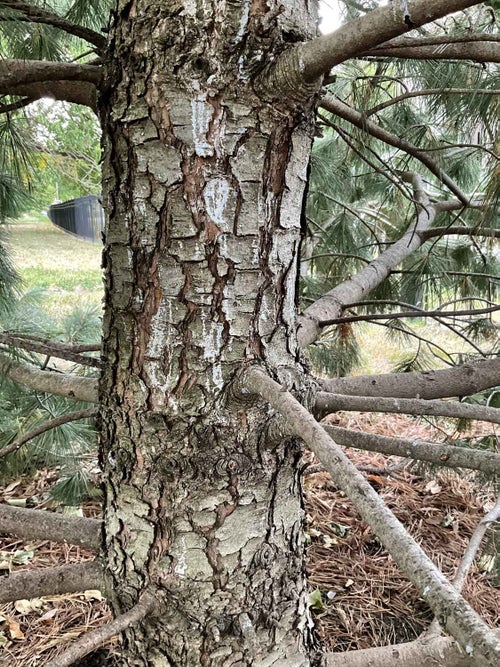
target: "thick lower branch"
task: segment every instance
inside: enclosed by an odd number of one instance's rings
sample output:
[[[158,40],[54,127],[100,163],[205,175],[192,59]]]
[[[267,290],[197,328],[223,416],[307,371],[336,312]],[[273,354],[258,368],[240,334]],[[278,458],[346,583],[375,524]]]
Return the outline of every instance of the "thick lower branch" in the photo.
[[[82,517],[74,517],[41,510],[32,510],[0,504],[0,534],[12,535],[19,538],[32,540],[34,539],[49,540],[53,542],[75,544],[94,551],[98,551],[100,547],[101,524],[100,520]]]
[[[355,396],[370,397],[386,397],[428,400],[460,396],[468,396],[496,386],[500,384],[500,356],[489,360],[455,366],[450,369],[403,373],[357,376],[318,381],[326,392]]]
[[[29,599],[51,595],[58,595],[89,590],[104,590],[104,579],[102,567],[98,561],[91,561],[82,563],[66,565],[50,568],[44,568],[36,570],[27,570],[15,573],[1,578],[0,593],[0,604],[21,599]]]
[[[435,637],[427,641],[423,639],[407,643],[341,653],[330,653],[326,655],[326,667],[423,667],[429,665],[433,665],[441,667],[480,667],[482,663],[466,655],[457,643],[450,637]]]
[[[0,354],[0,372],[11,380],[33,390],[66,397],[79,401],[98,403],[97,383],[96,379],[75,376],[71,375],[40,370],[34,367],[16,362],[5,355]]]
[[[479,470],[492,476],[500,473],[500,454],[488,451],[458,447],[452,445],[376,435],[328,425],[323,425],[325,430],[338,444],[370,451],[379,452],[389,456],[393,455],[427,462],[444,467],[472,469]]]
[[[481,656],[487,665],[494,667],[500,662],[500,641],[462,597],[457,592],[412,538],[370,485],[307,410],[288,392],[257,368],[252,368],[246,371],[242,379],[243,389],[260,395],[278,412],[285,418],[287,425],[301,438],[326,467],[336,485],[345,493],[391,555],[401,570],[417,588],[443,625],[467,651],[475,656]]]
[[[131,626],[139,622],[153,612],[157,603],[155,599],[152,595],[146,593],[138,603],[129,611],[119,616],[111,622],[83,635],[80,639],[70,645],[69,648],[60,655],[47,663],[45,667],[69,667],[73,664],[104,644],[113,637],[119,634]]]
[[[59,81],[35,82],[17,85],[18,84],[9,84],[9,86],[0,86],[0,94],[7,94],[12,95],[25,96],[33,101],[46,97],[61,101],[69,102],[89,107],[95,112],[97,108],[97,88],[95,84],[83,81],[83,82],[63,80]]]
[[[327,392],[319,392],[316,397],[315,416],[321,418],[330,413],[340,411],[380,412],[385,413],[442,416],[461,419],[471,419],[500,424],[500,409],[455,401],[390,398],[363,396],[350,396],[343,394],[331,394]]]
[[[37,82],[60,81],[72,81],[89,82],[98,87],[102,76],[101,66],[96,65],[62,62],[39,61],[33,60],[6,59],[0,61],[0,91],[9,94],[12,87]]]
[[[374,10],[342,26],[334,32],[317,38],[298,47],[302,64],[302,77],[309,82],[326,73],[333,67],[363,52],[391,39],[408,32],[409,27],[414,28],[429,23],[450,13],[462,10],[477,4],[477,0],[435,0],[431,3],[426,0],[414,0],[410,3],[404,2],[392,2],[387,5]]]

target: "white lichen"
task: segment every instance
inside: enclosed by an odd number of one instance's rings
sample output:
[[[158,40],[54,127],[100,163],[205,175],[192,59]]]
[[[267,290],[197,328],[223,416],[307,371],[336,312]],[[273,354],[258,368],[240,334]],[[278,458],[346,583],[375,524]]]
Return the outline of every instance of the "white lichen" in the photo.
[[[187,14],[192,17],[195,17],[197,8],[196,4],[196,0],[184,0],[183,3],[185,10],[186,14]]]
[[[187,554],[186,542],[184,537],[180,537],[180,551],[174,570],[177,575],[182,578],[185,576],[187,569],[186,552]]]
[[[230,186],[226,179],[222,178],[216,178],[211,180],[206,184],[203,194],[207,213],[215,224],[223,231],[229,231],[229,226],[225,217],[225,213],[230,195]]]
[[[235,38],[235,43],[237,43],[244,37],[249,18],[250,8],[251,3],[250,0],[245,0],[241,17],[240,18],[239,28]]]
[[[192,131],[195,151],[198,156],[205,157],[213,156],[214,151],[213,146],[207,141],[207,136],[213,115],[213,108],[206,100],[206,93],[199,93],[196,99],[191,101]]]
[[[212,365],[212,381],[216,388],[220,390],[223,386],[223,379],[222,368],[220,358],[222,346],[222,339],[223,327],[222,323],[216,322],[210,322],[207,331],[206,320],[206,316],[202,317],[202,334],[204,343],[203,352],[203,358]]]

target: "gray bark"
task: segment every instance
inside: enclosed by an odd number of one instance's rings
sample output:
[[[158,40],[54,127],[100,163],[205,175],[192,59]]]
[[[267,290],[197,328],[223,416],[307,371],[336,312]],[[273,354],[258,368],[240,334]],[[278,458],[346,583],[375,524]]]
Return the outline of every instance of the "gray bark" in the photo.
[[[500,473],[500,455],[494,452],[460,447],[441,443],[437,443],[384,436],[360,432],[324,424],[324,429],[338,444],[400,457],[429,462],[442,467],[462,468],[480,470],[489,475],[493,476]]]
[[[112,38],[116,46],[106,73],[112,114],[103,114],[105,137],[105,196],[110,214],[105,254],[107,290],[104,324],[104,367],[99,394],[103,406],[102,457],[105,479],[105,556],[116,586],[113,606],[118,615],[133,607],[145,587],[152,587],[163,608],[153,627],[147,619],[126,632],[121,665],[309,667],[312,653],[304,574],[302,511],[298,474],[300,448],[295,440],[270,447],[264,433],[271,414],[224,396],[230,379],[245,360],[259,357],[291,382],[301,374],[300,355],[295,338],[295,299],[301,211],[313,128],[313,109],[264,103],[251,88],[259,47],[266,62],[280,50],[291,32],[310,38],[316,29],[303,1],[289,1],[271,18],[264,3],[184,2],[183,12],[164,2],[137,1],[130,16],[118,13]]]
[[[460,396],[468,396],[500,384],[500,357],[474,363],[458,365],[448,369],[405,373],[355,376],[328,380],[320,380],[322,388],[328,392],[356,396],[389,397],[409,399],[437,399]]]
[[[0,604],[21,599],[31,599],[37,597],[84,591],[91,589],[104,590],[104,582],[102,566],[96,561],[87,562],[33,570],[17,572],[1,578],[0,593]]]
[[[419,399],[387,398],[367,396],[349,396],[345,394],[336,394],[324,392],[317,392],[314,412],[317,417],[321,418],[330,413],[344,410],[349,411],[381,412],[386,413],[443,416],[462,419],[479,420],[500,424],[500,409],[473,404],[454,401],[431,400]]]
[[[92,550],[97,551],[100,547],[101,537],[101,521],[89,518],[67,516],[46,511],[12,507],[8,505],[0,504],[0,534],[12,535],[24,539],[39,539],[79,545]]]
[[[315,37],[316,23],[307,0],[258,1],[186,0],[166,4],[161,0],[118,0],[115,6],[99,107],[104,133],[104,196],[109,217],[104,258],[106,269],[103,370],[98,391],[101,405],[101,465],[104,471],[105,502],[103,552],[119,629],[125,631],[123,649],[115,663],[130,667],[311,667],[320,663],[313,647],[304,575],[302,509],[299,482],[300,441],[296,438],[272,440],[273,410],[230,393],[235,372],[257,360],[312,405],[312,382],[307,379],[296,334],[296,286],[301,230],[301,214],[314,121],[314,98],[319,83],[308,83],[297,42]],[[453,627],[484,646],[484,627],[456,597],[441,603],[438,593],[444,586],[432,569],[429,599]],[[0,82],[6,92],[29,95],[42,76],[36,63],[16,65],[20,80],[2,67]],[[92,87],[101,85],[99,68],[78,70],[54,65],[42,74],[52,89],[85,78]],[[363,41],[363,49],[406,30],[403,13],[386,9],[371,13],[382,33]],[[0,366],[13,379],[50,392],[61,383],[47,384],[47,374],[6,363]],[[415,0],[408,20],[427,21],[445,11],[476,3],[439,0],[423,17],[423,0]],[[66,395],[85,394],[87,401],[97,400],[92,380],[81,386],[66,377]],[[157,615],[135,614],[145,591],[152,592],[162,611]],[[423,209],[416,230],[429,224],[435,208],[422,195]],[[333,39],[316,41],[305,52],[310,63],[316,49],[332,48]],[[414,552],[403,538],[401,561],[410,561]],[[394,13],[394,19],[388,33],[382,25]],[[373,265],[379,283],[384,275]]]
[[[16,362],[0,352],[0,373],[13,381],[33,390],[71,398],[75,400],[93,403],[97,402],[97,383],[95,379],[60,373],[41,370],[33,366]]]

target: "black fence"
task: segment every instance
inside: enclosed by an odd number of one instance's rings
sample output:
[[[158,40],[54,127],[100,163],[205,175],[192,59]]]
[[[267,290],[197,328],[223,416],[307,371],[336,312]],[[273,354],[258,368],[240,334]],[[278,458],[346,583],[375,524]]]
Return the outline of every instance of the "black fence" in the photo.
[[[104,213],[98,196],[94,195],[87,196],[73,199],[57,204],[51,205],[48,210],[48,216],[52,223],[67,232],[83,239],[95,242],[101,242],[104,228]]]

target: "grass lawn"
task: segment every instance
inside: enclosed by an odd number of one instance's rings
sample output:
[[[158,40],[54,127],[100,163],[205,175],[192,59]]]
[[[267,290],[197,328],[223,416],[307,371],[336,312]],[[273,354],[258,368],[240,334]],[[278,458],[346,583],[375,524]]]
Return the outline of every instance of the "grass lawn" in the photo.
[[[65,233],[52,224],[44,214],[23,216],[9,225],[9,243],[16,268],[22,277],[25,289],[42,288],[46,290],[45,302],[48,310],[61,314],[75,306],[89,304],[100,304],[103,295],[102,274],[100,267],[102,246],[84,241]]]

